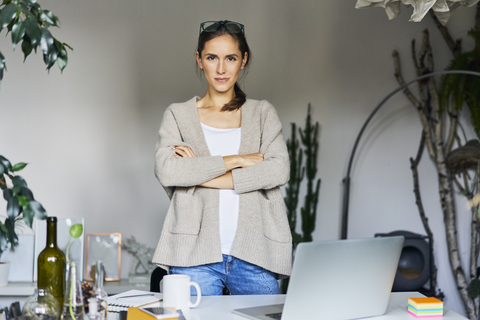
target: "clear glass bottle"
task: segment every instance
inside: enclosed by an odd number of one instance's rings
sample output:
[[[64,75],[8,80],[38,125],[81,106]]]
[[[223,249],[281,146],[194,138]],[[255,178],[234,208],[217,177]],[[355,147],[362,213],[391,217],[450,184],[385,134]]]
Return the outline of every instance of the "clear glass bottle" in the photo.
[[[61,307],[63,304],[64,285],[65,265],[65,255],[57,246],[57,217],[47,217],[47,231],[46,248],[38,255],[38,268],[37,273],[38,289],[48,289],[51,294],[56,298]]]
[[[83,320],[84,314],[84,305],[81,284],[77,277],[76,266],[76,262],[70,262],[69,265],[68,274],[65,288],[64,301],[61,318],[63,320]]]
[[[102,262],[99,259],[96,264],[96,270],[94,290],[94,296],[96,299],[98,311],[100,313],[101,319],[107,319],[107,299],[108,295],[104,289],[103,283],[104,279],[104,267]]]
[[[101,314],[98,310],[97,300],[95,297],[91,297],[93,298],[88,299],[88,308],[89,310],[88,315],[88,319],[91,320],[102,320],[104,319]]]
[[[58,320],[60,317],[60,306],[57,300],[49,293],[48,289],[35,289],[34,294],[27,299],[24,304],[22,311],[22,316],[24,320]]]

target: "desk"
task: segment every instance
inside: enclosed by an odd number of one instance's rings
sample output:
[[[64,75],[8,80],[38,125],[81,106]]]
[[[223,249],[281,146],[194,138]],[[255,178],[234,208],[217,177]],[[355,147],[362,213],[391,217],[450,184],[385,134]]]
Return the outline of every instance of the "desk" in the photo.
[[[7,286],[0,287],[0,307],[10,306],[11,302],[19,301],[22,307],[26,299],[34,293],[34,289],[38,286],[36,282],[9,282]],[[104,288],[107,294],[111,295],[123,292],[131,289],[135,289],[149,291],[149,284],[142,284],[138,285],[134,284],[130,284],[127,279],[123,279],[120,281],[104,281]]]
[[[285,299],[285,295],[264,295],[260,296],[207,296],[203,297],[199,307],[190,310],[190,315],[186,315],[186,320],[246,320],[247,318],[231,313],[233,309],[252,307],[273,304],[278,304],[283,303]],[[389,302],[386,313],[382,316],[367,318],[374,320],[413,320],[418,319],[413,316],[408,314],[407,309],[407,302],[409,297],[420,297],[424,296],[417,292],[401,292],[399,293],[392,293]],[[444,307],[444,315],[442,320],[461,320],[466,318]],[[312,319],[321,319],[321,313],[317,316],[312,315]]]

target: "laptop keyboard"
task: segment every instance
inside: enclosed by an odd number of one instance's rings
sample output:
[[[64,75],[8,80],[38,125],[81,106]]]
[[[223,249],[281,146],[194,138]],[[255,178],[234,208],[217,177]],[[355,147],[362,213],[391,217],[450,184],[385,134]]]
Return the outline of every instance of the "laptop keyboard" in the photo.
[[[282,315],[281,311],[280,313],[265,314],[265,316],[270,317],[270,318],[280,320]]]

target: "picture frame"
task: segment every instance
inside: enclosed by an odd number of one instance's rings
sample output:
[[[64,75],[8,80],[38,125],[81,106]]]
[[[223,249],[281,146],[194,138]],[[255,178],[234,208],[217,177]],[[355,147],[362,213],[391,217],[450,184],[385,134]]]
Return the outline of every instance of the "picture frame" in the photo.
[[[85,276],[86,281],[93,281],[95,277],[95,268],[97,260],[101,260],[104,267],[105,277],[105,281],[120,281],[121,259],[121,233],[93,233],[91,234],[87,234],[86,239],[86,253]]]

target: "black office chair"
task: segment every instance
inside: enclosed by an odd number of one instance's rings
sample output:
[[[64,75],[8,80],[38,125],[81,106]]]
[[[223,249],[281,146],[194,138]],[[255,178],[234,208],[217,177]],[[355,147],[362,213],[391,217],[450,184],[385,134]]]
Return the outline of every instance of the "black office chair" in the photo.
[[[165,269],[158,267],[155,268],[151,275],[150,284],[150,292],[160,292],[160,282],[167,273],[167,272]]]

